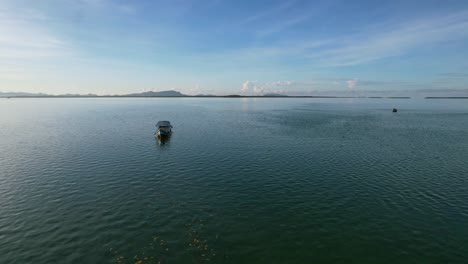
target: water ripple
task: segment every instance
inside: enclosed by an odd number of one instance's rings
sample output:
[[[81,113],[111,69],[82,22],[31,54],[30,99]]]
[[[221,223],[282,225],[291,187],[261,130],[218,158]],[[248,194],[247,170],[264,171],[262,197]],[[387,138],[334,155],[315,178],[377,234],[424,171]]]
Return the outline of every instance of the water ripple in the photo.
[[[467,109],[461,108],[454,112],[414,109],[394,115],[385,109],[353,103],[349,106],[304,100],[289,101],[213,100],[57,100],[54,104],[26,99],[15,101],[17,113],[0,117],[0,201],[0,263],[134,263],[139,261],[153,263],[219,263],[342,262],[415,263],[440,262],[461,263],[466,259],[468,202],[466,177],[468,170]],[[175,134],[163,145],[153,137],[154,122],[160,119],[169,119],[175,124]]]

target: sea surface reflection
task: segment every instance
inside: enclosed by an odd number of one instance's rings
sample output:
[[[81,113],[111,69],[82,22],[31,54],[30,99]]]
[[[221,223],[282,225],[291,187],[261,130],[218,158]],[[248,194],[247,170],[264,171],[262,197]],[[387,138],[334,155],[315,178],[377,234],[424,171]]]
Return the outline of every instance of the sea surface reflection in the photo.
[[[468,201],[466,179],[468,172],[468,105],[465,100],[311,99],[181,98],[71,99],[11,99],[0,102],[0,263],[206,263],[347,263],[464,263],[468,257]],[[170,120],[174,127],[174,136],[165,140],[154,138],[154,125],[159,120]],[[392,113],[392,107],[398,107],[398,113]]]

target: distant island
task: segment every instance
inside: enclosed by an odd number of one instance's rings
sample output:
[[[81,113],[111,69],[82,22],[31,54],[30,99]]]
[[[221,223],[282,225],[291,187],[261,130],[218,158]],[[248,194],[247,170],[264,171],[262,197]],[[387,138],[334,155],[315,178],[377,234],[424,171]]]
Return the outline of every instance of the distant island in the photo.
[[[136,97],[204,97],[227,98],[286,98],[284,97],[291,98],[361,98],[357,96],[330,96],[322,95],[312,96],[308,95],[302,96],[290,96],[281,94],[273,93],[267,93],[263,95],[241,95],[237,94],[223,95],[200,94],[196,95],[187,95],[177,91],[171,90],[167,91],[150,91],[138,93],[134,93],[121,95],[107,95],[85,94],[67,94],[55,95],[40,93],[11,92],[0,92],[0,98],[86,98],[109,97],[115,98]],[[411,97],[378,97],[381,98],[391,98],[406,99]]]
[[[425,99],[468,99],[468,97],[462,96],[458,97],[454,97],[453,96],[449,97],[425,97]]]
[[[85,94],[71,94],[53,95],[41,93],[35,93],[13,92],[0,92],[0,97],[5,98],[32,98],[30,97],[39,98],[75,98],[106,97],[215,97],[228,98],[263,97],[288,97],[295,98],[299,97],[312,98],[353,98],[348,96],[343,97],[335,96],[290,96],[281,94],[273,93],[269,93],[262,95],[241,95],[237,94],[225,95],[207,95],[203,94],[193,95],[187,95],[177,91],[171,90],[166,91],[150,91],[138,93],[134,93],[121,95],[107,95]]]
[[[10,92],[4,93],[0,92],[0,97],[184,97],[188,96],[176,91],[170,90],[168,91],[161,91],[157,92],[151,91],[139,93],[135,93],[120,95],[107,95],[85,94],[69,94],[53,95],[41,93],[34,93],[14,92]]]
[[[15,97],[19,98],[30,97],[39,97],[37,98],[46,97],[99,97],[98,95],[94,94],[71,94],[53,95],[41,93],[36,93],[16,92],[0,92],[0,97],[3,98]]]
[[[167,91],[161,91],[159,92],[151,91],[139,93],[134,93],[125,95],[121,95],[121,96],[126,97],[184,97],[189,95],[185,95],[177,91],[171,90]]]
[[[275,93],[266,93],[268,94],[264,94],[264,96],[273,97],[285,97],[288,95],[284,95]]]
[[[183,97],[188,97],[192,98],[194,97],[225,98],[360,98],[383,99],[412,99],[408,96],[375,96],[377,95],[361,96],[351,94],[339,96],[329,95],[287,95],[275,93],[268,93],[261,95],[243,95],[239,94],[219,95],[206,94],[188,95],[172,90],[165,91],[149,91],[138,93],[134,93],[119,95],[107,95],[85,94],[68,94],[54,95],[42,93],[12,92],[0,92],[0,98],[98,98],[105,97],[116,98],[139,97],[162,97],[166,98]],[[468,96],[426,96],[425,99],[468,99]]]

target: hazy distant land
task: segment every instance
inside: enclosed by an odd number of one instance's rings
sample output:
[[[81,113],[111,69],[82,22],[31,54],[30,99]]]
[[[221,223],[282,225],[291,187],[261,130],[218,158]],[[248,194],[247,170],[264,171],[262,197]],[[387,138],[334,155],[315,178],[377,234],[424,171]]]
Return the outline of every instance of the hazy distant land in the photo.
[[[268,93],[261,95],[243,95],[239,94],[219,95],[205,94],[191,95],[187,95],[177,91],[171,90],[165,91],[150,91],[138,93],[134,93],[119,95],[107,95],[85,94],[66,94],[56,95],[41,93],[11,92],[0,92],[0,98],[84,98],[107,97],[117,98],[140,97],[199,97],[222,98],[302,98],[360,98],[383,99],[409,99],[413,96],[394,96],[390,95],[384,96],[378,95],[380,96],[372,95],[377,91],[371,91],[369,95],[361,95],[356,93],[344,92],[340,95],[326,95],[322,94],[312,95],[288,95],[273,93]],[[448,96],[440,96],[441,90],[424,90],[424,96],[421,92],[419,97],[426,99],[468,99],[468,96],[464,96],[464,92],[468,94],[468,90],[459,90],[457,96],[446,95]],[[435,93],[433,92],[438,92],[437,96],[426,96],[429,94]],[[336,94],[339,92],[330,92]]]
[[[436,97],[425,97],[425,99],[468,99],[468,96],[462,96],[456,97],[452,96],[442,97],[438,96]]]
[[[0,97],[21,98],[29,97],[46,98],[53,98],[58,97],[62,98],[81,97],[146,97],[220,97],[224,98],[237,97],[290,97],[294,98],[295,97],[325,98],[344,98],[357,97],[355,96],[325,96],[321,95],[315,96],[291,96],[280,94],[273,93],[269,93],[262,95],[238,95],[240,94],[220,95],[202,94],[194,95],[188,95],[172,90],[166,91],[150,91],[138,93],[134,93],[121,95],[107,95],[85,94],[73,94],[53,95],[41,93],[10,92],[4,93],[0,92]]]

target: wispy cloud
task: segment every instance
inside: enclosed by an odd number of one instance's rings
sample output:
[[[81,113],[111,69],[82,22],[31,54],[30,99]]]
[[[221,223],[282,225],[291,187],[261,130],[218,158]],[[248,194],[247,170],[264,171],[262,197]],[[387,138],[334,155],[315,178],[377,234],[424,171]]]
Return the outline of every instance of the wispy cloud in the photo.
[[[116,11],[120,13],[130,14],[134,14],[136,11],[136,7],[133,5],[128,3],[122,3],[110,0],[79,0],[74,2],[77,4],[81,4],[84,7],[98,9],[110,9]]]
[[[80,20],[88,14],[102,18],[109,16],[122,15],[133,15],[136,11],[136,7],[130,4],[112,0],[67,0],[57,3],[57,7],[61,12],[57,13],[52,9],[34,5],[26,6],[7,0],[0,5],[0,58],[17,59],[42,59],[64,57],[69,57],[73,55],[77,55],[79,49],[86,49],[83,45],[79,46],[76,42],[77,39],[82,42],[86,42],[88,40],[82,37],[97,36],[103,38],[106,36],[101,31],[98,35],[95,31],[76,27],[75,23],[69,23],[72,21]],[[74,31],[68,32],[63,30],[57,31],[56,29],[62,27]],[[93,19],[96,25],[100,20]],[[114,37],[113,42],[119,39]],[[75,38],[78,34],[81,38]]]
[[[383,59],[407,54],[413,51],[453,42],[466,40],[468,36],[468,10],[436,16],[426,17],[403,22],[387,22],[362,29],[356,33],[342,34],[338,36],[323,36],[319,38],[315,37],[311,39],[305,38],[288,41],[270,42],[266,45],[236,50],[229,53],[217,54],[221,57],[224,56],[231,57],[235,60],[244,59],[253,59],[257,60],[268,59],[286,60],[297,58],[309,61],[309,65],[318,65],[322,67],[333,67],[350,66],[364,64]],[[280,31],[307,19],[308,14],[282,23],[259,32],[259,36],[266,36]]]
[[[239,25],[247,25],[257,21],[265,19],[282,13],[297,4],[298,1],[285,1],[280,5],[261,11],[260,12],[256,10],[254,12],[253,10],[246,14],[245,13],[245,18],[244,18],[239,21]]]
[[[422,19],[397,24],[383,25],[379,28],[368,31],[365,30],[359,34],[346,36],[341,39],[336,39],[337,47],[321,50],[308,55],[311,58],[317,58],[323,63],[330,66],[341,66],[356,65],[394,56],[399,56],[416,49],[426,47],[437,44],[464,39],[468,38],[468,13],[467,11],[435,17],[429,17]],[[339,45],[340,42],[344,44]]]
[[[54,83],[69,90],[74,82],[77,89],[89,89],[104,86],[125,88],[136,87],[154,87],[154,83],[169,89],[172,83],[190,93],[205,92],[209,89],[225,91],[255,94],[268,93],[300,94],[327,90],[357,91],[375,89],[417,89],[421,86],[455,88],[466,87],[468,74],[464,70],[467,65],[463,58],[468,40],[468,10],[449,5],[441,10],[434,4],[428,4],[429,8],[418,13],[399,12],[407,6],[401,3],[387,4],[395,8],[383,16],[367,1],[362,1],[362,8],[348,11],[357,5],[341,2],[336,6],[328,1],[272,1],[267,4],[242,4],[217,0],[198,1],[194,0],[131,1],[115,0],[53,0],[33,1],[0,0],[0,79],[27,79],[26,83],[48,85]],[[381,63],[370,64],[392,58],[390,67]],[[425,61],[439,61],[426,67]],[[463,54],[457,57],[457,51]]]
[[[273,25],[265,29],[260,31],[257,33],[257,37],[262,38],[278,33],[296,25],[306,21],[311,18],[311,14],[307,14],[298,16],[285,20],[281,20],[280,22]]]
[[[452,77],[468,77],[468,73],[460,73],[455,72],[451,73],[446,73],[440,74],[441,76]]]
[[[321,7],[314,10],[308,10],[304,13],[303,6],[304,2],[299,1],[286,1],[279,5],[274,6],[268,9],[259,11],[260,10],[251,11],[252,15],[240,20],[238,24],[243,27],[248,26],[255,28],[255,36],[260,39],[279,33],[300,24],[305,22],[315,15]],[[299,5],[303,8],[298,8]]]
[[[47,20],[46,16],[38,12],[34,12],[35,16],[24,16],[18,15],[14,16],[5,12],[0,13],[0,18],[2,22],[0,25],[0,58],[20,59],[53,57],[62,56],[70,52],[70,47],[67,42],[51,32],[45,27],[41,26],[38,20]]]

